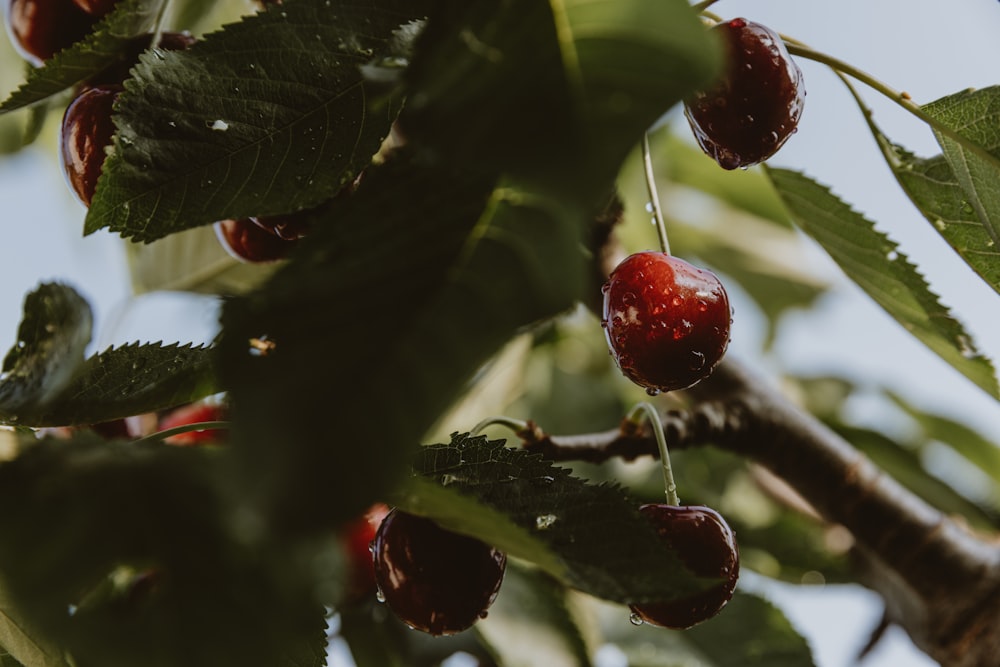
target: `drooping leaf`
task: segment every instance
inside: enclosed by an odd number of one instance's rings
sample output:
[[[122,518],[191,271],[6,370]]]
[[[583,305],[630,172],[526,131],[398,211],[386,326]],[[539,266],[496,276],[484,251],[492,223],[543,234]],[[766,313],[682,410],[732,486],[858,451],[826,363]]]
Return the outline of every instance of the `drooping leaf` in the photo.
[[[100,21],[88,37],[67,49],[57,53],[41,67],[31,71],[25,83],[12,94],[0,107],[0,113],[8,112],[43,101],[84,81],[126,58],[134,57],[136,43],[135,38],[152,30],[166,0],[120,0],[109,15]]]
[[[800,173],[788,170],[768,168],[767,172],[797,224],[826,250],[850,278],[906,329],[944,360],[993,397],[1000,398],[995,372],[992,363],[977,350],[971,338],[931,291],[923,277],[888,237],[876,230],[873,223],[852,209],[828,189]]]
[[[892,143],[869,118],[869,125],[889,165],[905,193],[941,235],[978,274],[995,290],[1000,291],[1000,253],[994,238],[980,219],[946,158],[942,155],[926,158],[917,157],[901,146]]]
[[[421,449],[414,467],[419,474],[438,483],[451,493],[443,494],[417,484],[406,487],[400,498],[407,508],[428,515],[450,529],[493,542],[511,554],[534,563],[575,588],[599,597],[622,602],[643,602],[673,599],[719,582],[695,578],[638,512],[639,502],[627,496],[620,488],[610,484],[593,485],[531,453],[504,447],[504,441],[487,441],[485,436],[473,437],[455,434],[449,444],[427,446]],[[444,496],[473,496],[487,511],[466,504],[460,511],[452,509]],[[519,540],[497,543],[510,533],[509,524],[514,524]]]
[[[976,214],[993,243],[1000,243],[1000,190],[995,185],[1000,177],[1000,86],[993,86],[984,89],[963,91],[922,106],[922,110],[930,116],[972,142],[983,150],[971,150],[935,128],[935,135],[943,150],[946,159],[967,200],[963,207],[969,206]]]
[[[508,667],[529,667],[533,665],[545,665],[549,667],[589,667],[591,663],[587,646],[580,629],[567,604],[567,590],[557,581],[541,572],[513,562],[508,562],[500,593],[489,611],[489,615],[474,626],[479,635],[484,638],[499,663]]]
[[[106,227],[136,241],[149,242],[175,232],[227,218],[285,213],[317,205],[331,197],[367,165],[389,131],[398,104],[384,83],[365,76],[365,65],[396,57],[405,46],[405,25],[423,16],[419,3],[397,1],[365,6],[311,0],[300,0],[274,11],[255,14],[212,34],[185,51],[150,51],[142,56],[117,105],[115,149],[105,163],[85,225],[86,234]]]
[[[232,387],[236,419],[232,440],[254,476],[250,482],[286,530],[346,517],[379,498],[404,473],[408,451],[417,446],[424,431],[455,398],[478,367],[519,329],[571,306],[583,283],[578,227],[587,217],[568,205],[511,185],[494,188],[495,175],[478,173],[461,164],[431,163],[405,153],[370,171],[358,189],[300,247],[300,251],[259,290],[227,303],[223,313],[222,371]],[[248,341],[266,336],[272,348],[266,355],[251,356]],[[386,396],[403,396],[407,399],[384,405]],[[335,424],[337,440],[328,438]]]
[[[77,292],[67,286],[55,283],[45,283],[27,295],[24,304],[22,320],[18,330],[17,341],[5,357],[0,375],[0,419],[5,423],[18,423],[22,412],[45,404],[61,394],[71,381],[77,368],[82,364],[85,350],[91,336],[92,319],[89,305]]]

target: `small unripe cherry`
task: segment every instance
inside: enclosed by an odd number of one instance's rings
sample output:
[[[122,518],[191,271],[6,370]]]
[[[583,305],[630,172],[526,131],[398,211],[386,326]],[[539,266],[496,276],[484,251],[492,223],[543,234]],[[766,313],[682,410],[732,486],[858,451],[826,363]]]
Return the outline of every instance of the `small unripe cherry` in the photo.
[[[731,311],[727,293],[721,282],[712,272],[698,268],[665,252],[643,251],[629,256],[616,267],[602,289],[604,293],[602,321],[610,351],[623,374],[652,393],[686,388],[707,377],[722,358],[727,348],[730,335]]]
[[[704,151],[726,169],[744,168],[760,163],[773,155],[796,130],[803,109],[805,93],[802,74],[779,35],[765,26],[739,17],[711,28],[713,32],[721,37],[726,53],[726,69],[723,77],[712,87],[697,94],[685,104],[685,113],[696,139]]]
[[[70,104],[63,115],[60,139],[63,170],[71,188],[85,206],[89,206],[93,198],[106,156],[107,147],[111,145],[115,129],[112,119],[113,106],[123,87],[116,85],[100,85],[83,90]]]
[[[686,629],[715,616],[731,600],[739,575],[739,553],[734,533],[719,513],[705,506],[677,506],[666,504],[647,504],[639,508],[640,513],[650,521],[659,535],[678,555],[683,564],[696,576],[719,579],[720,583],[702,592],[663,602],[630,604],[634,620],[675,629]]]
[[[376,535],[374,546],[375,577],[382,597],[391,610],[410,627],[435,635],[450,635],[466,630],[484,616],[498,593],[506,565],[506,554],[476,539],[445,530],[431,520],[393,509],[384,519]]]
[[[83,39],[92,29],[97,19],[83,11],[71,0],[3,0],[4,18],[11,41],[22,57],[35,66],[39,66],[58,52]]]

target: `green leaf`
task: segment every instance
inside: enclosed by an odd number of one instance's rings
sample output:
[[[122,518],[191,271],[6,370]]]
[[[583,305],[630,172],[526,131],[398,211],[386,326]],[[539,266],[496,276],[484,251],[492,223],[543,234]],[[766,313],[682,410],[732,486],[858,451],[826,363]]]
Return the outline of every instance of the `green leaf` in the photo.
[[[419,487],[407,488],[404,498],[407,508],[417,508],[450,529],[479,537],[539,566],[571,586],[595,596],[623,602],[644,602],[668,600],[718,584],[718,580],[702,580],[691,575],[673,552],[638,512],[639,503],[613,484],[592,485],[532,453],[503,447],[504,442],[455,434],[450,444],[423,447],[414,466],[418,473],[457,494],[471,496],[491,511],[481,512],[470,506],[461,511],[431,512],[446,505],[439,500],[433,508],[420,503]],[[499,545],[497,538],[509,530],[503,523],[512,523],[533,538],[527,542],[530,551],[510,542]],[[557,557],[558,567],[553,568],[551,553]],[[505,518],[498,526],[497,511]]]
[[[896,244],[875,228],[873,223],[851,208],[826,188],[800,173],[788,170],[767,168],[767,172],[797,224],[820,244],[840,266],[850,278],[906,329],[938,355],[994,398],[1000,398],[1000,392],[992,363],[977,351],[970,337],[930,290],[924,278],[902,253],[898,252]]]
[[[111,66],[135,55],[135,38],[152,30],[166,0],[123,0],[117,3],[113,11],[98,23],[94,30],[88,37],[67,49],[57,53],[41,67],[31,71],[25,83],[13,93],[0,107],[1,114],[43,101],[80,83]]]
[[[935,135],[953,172],[967,199],[967,205],[973,209],[993,243],[1000,243],[1000,188],[995,187],[1000,177],[1000,87],[994,86],[983,89],[963,91],[943,98],[923,106],[922,110],[930,116],[972,142],[984,150],[971,150],[935,128]]]
[[[425,431],[456,398],[479,367],[520,329],[569,308],[583,288],[579,227],[588,216],[573,204],[507,184],[494,188],[497,178],[460,165],[414,157],[405,151],[369,171],[358,190],[299,246],[299,251],[258,291],[227,302],[224,309],[221,371],[235,403],[233,440],[262,511],[286,531],[347,518],[383,495],[403,476],[409,451],[417,447]],[[252,356],[247,341],[266,335],[275,347],[265,356]],[[387,396],[407,396],[387,403]]]
[[[10,598],[4,587],[0,585],[0,648],[0,667],[70,667],[64,655],[64,650],[55,645],[48,637],[43,637],[34,625],[23,618],[23,614]]]
[[[591,663],[586,643],[567,603],[567,591],[559,582],[539,571],[513,562],[508,562],[501,589],[486,618],[476,623],[475,629],[487,643],[499,664],[509,667],[531,667],[544,664],[549,667],[589,667]]]
[[[62,393],[72,380],[75,370],[83,361],[85,349],[90,340],[92,323],[90,307],[73,289],[61,284],[49,283],[41,285],[26,296],[16,342],[4,359],[0,381],[0,418],[5,423],[18,423],[22,411],[30,411],[49,402]]]
[[[300,0],[276,10],[250,16],[206,37],[186,51],[150,51],[142,56],[117,104],[115,149],[106,161],[84,227],[88,234],[105,227],[137,241],[148,242],[184,229],[228,218],[284,213],[315,206],[330,198],[368,164],[388,132],[399,100],[382,97],[388,86],[364,75],[371,62],[399,56],[401,26],[421,16],[419,8],[401,0],[375,6]]]
[[[869,125],[889,165],[905,193],[946,241],[951,245],[972,269],[978,273],[995,291],[1000,291],[1000,257],[994,237],[980,219],[946,158],[942,155],[926,158],[917,157],[899,145],[893,144],[869,118]]]
[[[91,424],[154,411],[190,402],[220,391],[214,375],[212,349],[198,346],[160,343],[144,344],[135,343],[110,349],[87,359],[75,372],[72,380],[58,396],[34,408],[22,408],[18,413],[22,425],[43,426]]]

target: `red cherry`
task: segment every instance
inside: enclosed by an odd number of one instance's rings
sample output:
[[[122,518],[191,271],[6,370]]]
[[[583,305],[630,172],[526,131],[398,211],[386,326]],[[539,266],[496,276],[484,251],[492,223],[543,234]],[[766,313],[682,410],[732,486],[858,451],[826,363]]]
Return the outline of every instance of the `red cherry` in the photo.
[[[645,623],[682,630],[691,627],[716,615],[731,600],[739,575],[739,553],[734,533],[722,517],[715,510],[701,506],[675,506],[664,504],[647,504],[638,509],[653,525],[659,535],[678,555],[686,567],[696,576],[722,579],[719,584],[702,592],[667,602],[630,604],[631,611]]]
[[[376,535],[374,547],[374,562],[376,582],[387,604],[400,619],[413,628],[435,635],[450,635],[466,630],[483,617],[499,591],[506,565],[506,554],[476,539],[444,530],[430,520],[393,509],[383,521]]]
[[[82,39],[91,31],[96,19],[83,11],[71,0],[4,0],[4,18],[12,42],[22,57],[38,67],[55,54]]]
[[[101,17],[109,13],[117,2],[117,0],[72,0],[78,7],[92,16]]]
[[[215,227],[217,238],[230,255],[243,262],[257,263],[274,261],[286,257],[297,242],[283,239],[272,233],[255,223],[252,217],[242,219],[232,219],[216,222]]]
[[[377,590],[375,578],[372,549],[377,530],[391,509],[383,503],[376,503],[362,516],[347,524],[341,533],[348,560],[348,580],[345,595],[345,599],[348,604],[357,604],[372,597]]]
[[[685,104],[685,112],[695,136],[702,149],[725,169],[744,168],[761,162],[772,156],[795,131],[803,109],[805,93],[802,74],[779,35],[765,26],[740,18],[716,25],[712,30],[720,36],[726,50],[728,64],[724,77],[711,88],[697,94]]]
[[[719,279],[709,271],[696,268],[682,260],[662,252],[646,251],[630,255],[616,267],[602,289],[604,293],[602,325],[612,354],[624,375],[651,393],[686,388],[707,377],[724,355],[729,341],[731,314],[727,293]]]
[[[162,430],[203,422],[228,420],[228,411],[225,405],[203,402],[184,405],[173,410],[160,418],[158,428]],[[226,440],[227,430],[208,429],[204,430],[191,431],[166,438],[164,442],[175,445],[194,445],[216,443]]]
[[[113,106],[123,87],[116,85],[100,85],[85,90],[70,103],[63,116],[61,132],[61,147],[63,170],[72,189],[84,205],[89,206],[95,193],[97,184],[106,155],[106,148],[111,145],[115,129],[112,119]]]

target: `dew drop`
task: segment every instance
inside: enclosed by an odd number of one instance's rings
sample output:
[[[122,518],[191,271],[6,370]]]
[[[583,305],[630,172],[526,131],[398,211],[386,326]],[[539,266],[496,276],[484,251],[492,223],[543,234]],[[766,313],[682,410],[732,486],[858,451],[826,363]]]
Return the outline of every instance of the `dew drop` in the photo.
[[[489,612],[486,610],[482,610],[484,611],[480,612],[479,617],[480,619],[484,619],[488,617]]]
[[[645,390],[648,396],[656,396],[660,394],[661,390],[651,387],[647,387]]]
[[[368,544],[368,550],[370,554],[374,555],[375,551],[375,540],[371,540]]]
[[[217,119],[209,123],[206,120],[206,125],[214,131],[226,132],[229,128],[229,123],[221,119]]]
[[[890,261],[896,261],[899,257],[898,253],[894,250],[890,250],[886,255],[886,259]]]
[[[692,351],[691,356],[689,367],[691,370],[696,371],[701,370],[705,365],[706,360],[704,354],[696,351]]]
[[[650,213],[654,212],[654,208],[652,202],[647,202],[645,205],[645,210]]]
[[[537,515],[534,522],[537,530],[546,530],[552,526],[559,518],[553,514]]]
[[[386,597],[381,587],[377,587],[376,594],[376,600],[380,603],[386,603]]]
[[[632,612],[629,617],[629,621],[632,625],[637,626],[643,626],[644,622],[641,616],[636,612]]]

